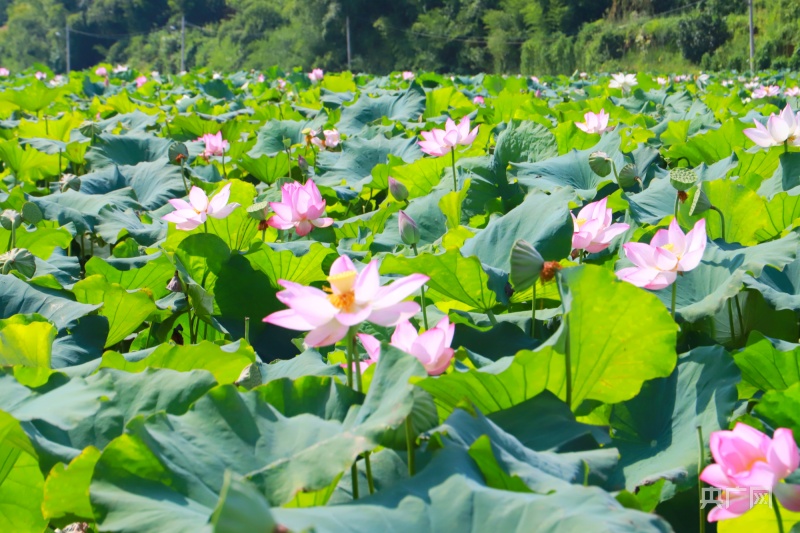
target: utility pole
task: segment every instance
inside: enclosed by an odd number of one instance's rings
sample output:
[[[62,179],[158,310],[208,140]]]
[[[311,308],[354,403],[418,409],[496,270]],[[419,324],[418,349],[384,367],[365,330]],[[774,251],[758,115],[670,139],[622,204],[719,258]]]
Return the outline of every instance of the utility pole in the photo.
[[[66,68],[67,76],[69,76],[71,69],[71,65],[70,42],[70,28],[68,22],[66,25],[66,29],[65,33],[66,37]]]
[[[347,54],[347,58],[348,70],[352,72],[351,61],[351,49],[350,34],[350,30],[349,15],[346,18],[346,38]]]
[[[750,68],[751,74],[754,74],[754,54],[755,50],[754,37],[754,9],[753,4],[754,0],[748,0],[749,6],[749,42],[750,52],[749,50]]]
[[[181,73],[185,71],[185,15],[182,14],[181,25],[181,56],[180,71]]]

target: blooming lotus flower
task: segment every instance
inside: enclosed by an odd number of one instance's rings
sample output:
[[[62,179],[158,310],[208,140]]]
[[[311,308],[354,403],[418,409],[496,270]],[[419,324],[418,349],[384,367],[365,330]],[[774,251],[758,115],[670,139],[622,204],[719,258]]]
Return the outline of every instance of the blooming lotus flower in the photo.
[[[61,85],[65,82],[65,80],[64,76],[59,74],[54,77],[49,83],[50,87],[55,87]]]
[[[800,454],[791,429],[780,428],[775,431],[772,438],[753,428],[738,422],[732,431],[714,431],[710,437],[710,450],[715,463],[707,466],[700,475],[701,480],[724,491],[724,496],[719,497],[727,505],[718,505],[707,515],[710,522],[738,517],[752,508],[751,490],[774,495],[784,507],[792,511],[800,511],[800,486],[781,482],[785,478],[795,471],[800,464]]]
[[[43,80],[47,78],[47,74],[43,72],[39,71],[37,71],[34,75],[37,80]]]
[[[702,82],[700,83],[705,83],[710,79],[710,75],[708,74],[702,73],[696,77],[697,81]]]
[[[623,246],[626,255],[636,266],[619,270],[616,274],[619,279],[647,289],[658,290],[669,286],[676,280],[678,272],[687,272],[697,267],[701,260],[706,246],[706,237],[705,220],[699,220],[691,231],[685,234],[673,218],[668,230],[660,229],[649,244],[630,242]]]
[[[224,186],[210,201],[205,192],[194,185],[189,194],[189,203],[182,199],[174,199],[168,201],[176,210],[161,217],[165,221],[176,223],[178,230],[192,230],[205,223],[208,217],[223,219],[230,215],[240,204],[234,202],[229,204],[231,183]]]
[[[585,250],[590,253],[597,253],[607,248],[610,244],[612,239],[628,230],[630,225],[623,223],[611,224],[612,216],[612,209],[606,207],[608,199],[604,197],[601,201],[588,204],[581,209],[577,218],[573,213],[574,232],[572,242],[573,249],[580,250]]]
[[[657,83],[662,86],[666,85],[669,83],[669,79],[667,78],[661,77],[657,77]]]
[[[113,73],[117,74],[118,73],[123,73],[128,71],[128,66],[126,65],[117,64],[115,68],[114,66]]]
[[[479,125],[470,131],[470,120],[468,116],[464,116],[457,126],[453,120],[448,118],[444,130],[434,129],[429,132],[421,132],[424,140],[417,142],[423,152],[433,156],[440,156],[445,155],[451,151],[455,146],[462,145],[466,146],[471,144],[477,136]]]
[[[435,376],[444,373],[449,366],[455,351],[450,347],[454,334],[455,324],[449,323],[449,319],[446,315],[432,328],[420,334],[409,321],[405,320],[398,323],[391,339],[391,345],[416,357],[425,368],[429,375]],[[369,356],[369,361],[377,361],[380,356],[380,342],[371,335],[360,334],[358,335]]]
[[[414,79],[415,78],[415,74],[413,72],[409,71],[403,71],[402,74],[402,79],[405,81],[409,81]]]
[[[485,101],[483,96],[479,95],[476,95],[473,99],[473,104],[478,105],[484,105]]]
[[[796,97],[800,96],[800,87],[796,86],[791,88],[787,88],[784,93],[786,97]]]
[[[756,128],[745,129],[744,134],[759,146],[767,148],[784,144],[785,142],[793,146],[800,146],[800,120],[788,104],[779,115],[771,114],[765,126],[758,121],[754,119]]]
[[[141,75],[135,79],[135,81],[137,88],[141,88],[147,81],[147,77],[143,75]]]
[[[221,73],[217,72],[214,72],[212,76],[213,81],[214,80],[218,80],[222,78],[222,77]]]
[[[155,78],[159,78],[160,76],[160,75],[159,71],[155,70],[154,70],[152,71],[151,72],[151,77]]]
[[[582,79],[586,79],[588,76],[589,75],[585,72],[580,72],[579,77]]]
[[[269,225],[278,229],[287,229],[294,228],[299,236],[304,236],[311,232],[314,227],[326,227],[333,224],[333,219],[322,216],[325,210],[326,204],[313,180],[309,179],[304,185],[294,182],[284,184],[281,190],[282,202],[270,202],[270,207],[276,214],[267,221]]]
[[[108,76],[108,72],[106,67],[100,66],[102,67],[98,67],[95,71],[96,76],[106,77]]]
[[[600,113],[588,112],[584,114],[584,122],[581,123],[575,122],[576,127],[589,134],[602,134],[613,129],[608,127],[609,115],[602,109]]]
[[[0,77],[7,77],[11,74],[10,73],[9,69],[2,67],[0,67]]]
[[[276,83],[278,89],[282,91],[285,90],[287,84],[286,80],[282,79],[278,79]]]
[[[222,138],[221,132],[217,132],[216,134],[206,134],[196,140],[204,142],[205,146],[202,156],[206,158],[213,156],[223,156],[225,152],[229,147],[229,143]]]
[[[779,96],[781,91],[779,86],[774,85],[764,86],[762,85],[755,89],[752,94],[752,98],[759,99],[769,97]]]
[[[530,79],[535,83],[540,83],[540,81],[538,77],[536,76],[531,76]]]
[[[315,135],[311,137],[311,142],[316,146],[322,150],[329,148],[334,148],[340,144],[341,140],[340,133],[336,130],[324,130],[324,139],[321,139]]]
[[[264,74],[259,74],[257,80],[259,83],[263,83],[266,79]]]
[[[618,88],[624,91],[630,91],[634,86],[639,85],[635,74],[629,74],[619,73],[612,75],[612,79],[609,84],[609,88]]]
[[[309,73],[308,74],[308,78],[313,82],[318,82],[322,80],[324,76],[324,73],[322,69],[316,68]]]
[[[309,332],[305,339],[306,345],[314,347],[331,345],[344,338],[350,328],[367,321],[383,326],[393,326],[417,313],[421,307],[414,301],[403,301],[427,282],[429,276],[414,274],[398,279],[386,286],[380,286],[377,259],[371,262],[359,273],[348,256],[340,256],[333,264],[327,279],[330,285],[329,292],[285,280],[277,281],[285,290],[277,292],[277,298],[290,308],[269,315],[262,321],[289,329]]]

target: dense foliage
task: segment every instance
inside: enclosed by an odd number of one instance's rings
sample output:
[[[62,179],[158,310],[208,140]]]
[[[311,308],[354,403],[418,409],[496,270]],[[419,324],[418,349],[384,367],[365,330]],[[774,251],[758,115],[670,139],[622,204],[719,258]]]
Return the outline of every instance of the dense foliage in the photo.
[[[462,74],[486,72],[538,75],[633,68],[663,72],[692,68],[745,70],[749,67],[746,1],[710,0],[403,0],[384,2],[363,0],[0,0],[0,14],[6,25],[0,33],[0,54],[6,67],[23,68],[36,61],[62,72],[66,69],[65,26],[70,24],[72,68],[82,69],[101,61],[129,63],[143,69],[174,73],[180,71],[181,15],[188,21],[186,52],[187,66],[229,71],[233,69],[265,69],[276,64],[284,68],[320,66],[333,71],[347,69],[346,20],[350,21],[353,71],[380,73],[411,68]],[[758,68],[800,66],[800,57],[794,53],[800,40],[798,4],[793,0],[756,3]]]

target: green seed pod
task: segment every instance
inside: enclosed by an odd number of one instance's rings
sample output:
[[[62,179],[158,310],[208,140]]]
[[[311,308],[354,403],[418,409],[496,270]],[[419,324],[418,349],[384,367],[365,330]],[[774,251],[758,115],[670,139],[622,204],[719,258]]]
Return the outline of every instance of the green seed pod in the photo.
[[[262,375],[257,363],[251,363],[243,369],[238,378],[234,383],[234,385],[242,387],[248,390],[253,389],[253,388],[262,384]]]
[[[171,163],[176,164],[181,164],[181,162],[185,163],[189,156],[188,149],[184,143],[179,142],[175,142],[170,145],[168,152],[168,156]]]
[[[672,186],[679,191],[687,191],[697,182],[698,178],[697,174],[692,169],[679,167],[680,168],[674,168],[670,170],[669,175]]]
[[[269,202],[267,200],[255,203],[248,207],[246,210],[249,216],[257,220],[267,220],[267,210],[269,206]]]
[[[510,260],[511,265],[509,279],[515,290],[520,291],[532,287],[538,279],[541,273],[544,264],[544,260],[540,253],[529,242],[522,240],[518,240],[512,245]]]
[[[619,185],[623,188],[627,188],[635,186],[639,178],[637,174],[637,170],[635,164],[629,163],[623,167],[619,173]]]
[[[703,191],[701,187],[698,187],[693,199],[689,212],[690,216],[698,215],[702,213],[711,209],[712,205],[706,194]]]
[[[593,172],[602,177],[608,176],[612,170],[612,161],[607,153],[598,151],[599,152],[593,152],[589,157],[589,166]]]
[[[0,255],[0,273],[7,274],[14,270],[19,272],[26,277],[31,278],[34,274],[36,270],[35,258],[28,250],[16,248]]]

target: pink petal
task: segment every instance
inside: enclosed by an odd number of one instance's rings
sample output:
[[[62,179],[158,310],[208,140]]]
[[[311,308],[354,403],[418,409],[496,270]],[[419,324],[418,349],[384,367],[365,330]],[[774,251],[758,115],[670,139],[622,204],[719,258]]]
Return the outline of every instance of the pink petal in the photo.
[[[662,247],[668,245],[670,242],[669,235],[669,231],[666,229],[659,229],[651,240],[650,246],[655,247]]]
[[[658,270],[665,271],[670,271],[677,268],[678,262],[678,258],[671,252],[662,248],[656,248],[654,256],[655,260],[655,266]]]
[[[345,337],[349,329],[347,326],[340,324],[337,320],[333,320],[327,324],[311,331],[305,336],[305,342],[308,346],[315,347],[325,346],[334,344]]]
[[[745,513],[751,509],[750,498],[748,489],[742,491],[729,494],[729,501],[726,506],[723,499],[722,505],[715,506],[709,513],[707,519],[710,522],[735,518]]]
[[[368,305],[363,308],[351,313],[343,312],[339,312],[336,316],[336,320],[348,327],[358,325],[365,321],[370,317],[372,310],[371,306]]]
[[[773,487],[773,493],[784,508],[794,512],[800,512],[800,486],[793,484],[783,483],[779,483]]]
[[[295,225],[297,235],[302,237],[308,234],[313,230],[314,226],[310,221],[306,220],[302,220]]]
[[[404,301],[382,309],[374,308],[368,320],[376,324],[387,327],[396,325],[400,321],[409,319],[415,315],[420,311],[420,306],[416,302],[410,301]]]
[[[429,281],[429,277],[422,274],[413,274],[397,280],[386,286],[380,288],[375,296],[373,300],[373,304],[376,309],[381,309],[395,304],[405,299]]]
[[[316,227],[321,228],[327,227],[333,224],[334,220],[331,218],[324,217],[322,218],[317,218],[313,220],[309,221]]]
[[[774,433],[767,457],[770,465],[781,480],[795,471],[800,465],[800,452],[794,439],[792,430],[785,428],[779,428]]]
[[[379,360],[381,349],[381,343],[374,336],[367,334],[361,334],[361,333],[357,335],[362,345],[366,351],[370,359],[375,361]]]
[[[226,205],[222,208],[213,212],[209,212],[209,216],[210,216],[216,219],[223,219],[230,215],[234,210],[240,206],[240,204],[234,202]]]
[[[704,482],[715,487],[722,488],[734,487],[735,483],[726,475],[721,465],[714,463],[705,467],[699,478]]]
[[[182,199],[172,199],[167,202],[177,210],[190,210],[195,211],[189,203]]]
[[[643,268],[653,268],[656,266],[655,251],[657,249],[648,244],[631,242],[623,245],[624,250],[627,258],[633,262],[637,266]]]
[[[418,336],[418,332],[408,320],[404,320],[398,323],[391,338],[391,344],[400,349],[409,353],[414,342]]]
[[[189,193],[190,201],[191,205],[193,209],[200,212],[204,212],[207,210],[209,203],[207,196],[203,190],[195,186],[193,186]]]
[[[344,255],[341,255],[334,261],[331,267],[330,271],[330,275],[332,276],[343,273],[347,271],[355,271],[357,270],[355,266],[348,256]]]
[[[378,261],[373,259],[358,275],[354,285],[355,299],[357,303],[361,304],[372,301],[380,288],[380,280],[378,270]]]
[[[314,326],[310,324],[300,315],[292,309],[287,309],[272,313],[263,319],[264,322],[276,325],[288,329],[304,331],[308,331],[314,328]]]
[[[682,256],[686,248],[686,237],[674,217],[669,226],[668,231],[669,242],[673,245],[672,251],[675,255]]]
[[[208,209],[209,215],[222,210],[226,205],[230,197],[230,190],[232,184],[228,183],[211,199],[208,205]],[[223,217],[215,217],[218,218],[225,218]]]

